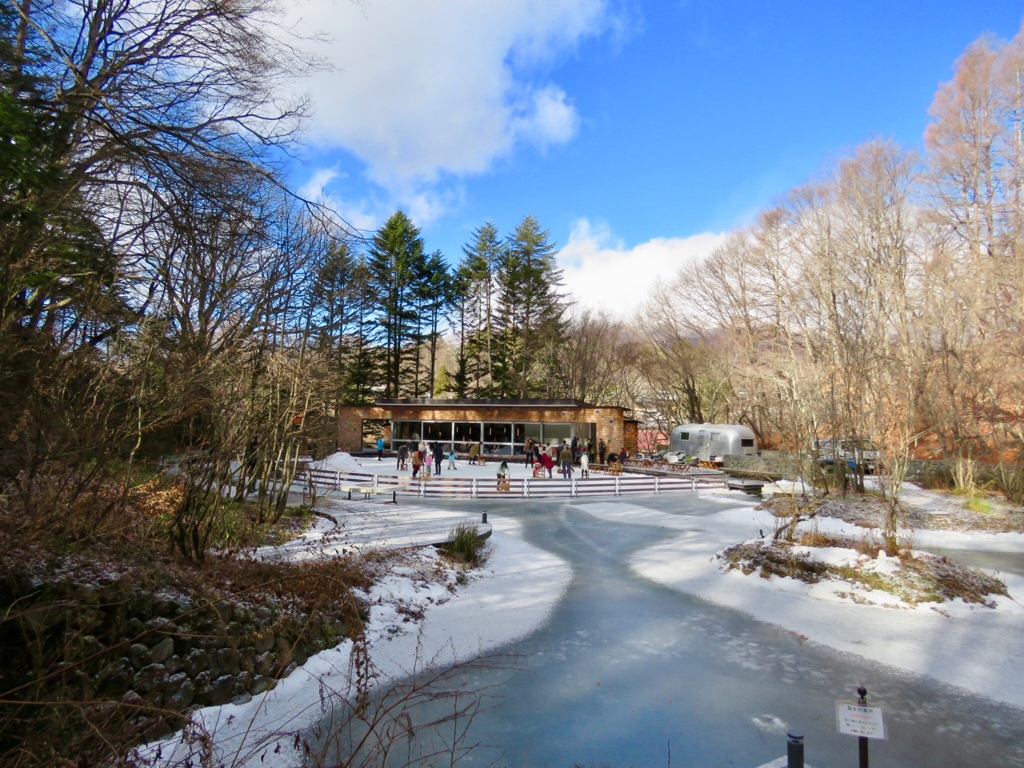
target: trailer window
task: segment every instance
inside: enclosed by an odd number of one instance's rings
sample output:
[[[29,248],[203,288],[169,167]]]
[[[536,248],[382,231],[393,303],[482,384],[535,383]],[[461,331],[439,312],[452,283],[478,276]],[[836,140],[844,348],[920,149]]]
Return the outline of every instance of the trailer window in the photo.
[[[754,439],[750,438],[741,438],[741,447],[747,448],[747,447],[751,448],[754,447]]]
[[[678,437],[682,440],[688,440],[690,439],[689,434],[688,432],[681,432]]]

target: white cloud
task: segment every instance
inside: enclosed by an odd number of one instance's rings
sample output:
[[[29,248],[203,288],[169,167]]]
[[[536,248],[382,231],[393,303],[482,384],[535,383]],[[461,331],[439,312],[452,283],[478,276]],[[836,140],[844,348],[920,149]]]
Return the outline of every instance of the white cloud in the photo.
[[[568,142],[576,134],[579,118],[567,94],[559,86],[542,81],[544,69],[556,57],[571,51],[583,38],[613,29],[616,23],[604,0],[503,0],[494,3],[477,0],[382,0],[360,3],[343,0],[295,0],[288,4],[288,21],[302,33],[324,32],[332,43],[315,49],[335,66],[335,71],[317,74],[303,84],[312,98],[315,111],[310,137],[321,145],[345,147],[366,162],[370,179],[393,192],[411,184],[428,185],[449,174],[462,175],[486,171],[495,160],[524,142],[542,147]]]
[[[703,233],[684,238],[656,238],[629,248],[614,236],[606,225],[593,225],[585,218],[574,223],[568,243],[560,250],[558,260],[564,274],[565,284],[581,307],[605,310],[617,317],[627,320],[648,298],[657,279],[672,279],[683,265],[705,258],[726,239],[724,233]]]

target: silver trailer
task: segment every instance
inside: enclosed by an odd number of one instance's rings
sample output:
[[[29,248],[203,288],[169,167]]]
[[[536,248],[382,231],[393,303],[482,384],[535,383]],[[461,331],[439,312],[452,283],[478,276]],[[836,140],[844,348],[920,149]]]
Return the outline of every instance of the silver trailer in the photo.
[[[756,455],[757,450],[755,433],[744,425],[726,424],[682,424],[671,430],[669,450],[680,452],[700,460],[711,461],[726,455]]]

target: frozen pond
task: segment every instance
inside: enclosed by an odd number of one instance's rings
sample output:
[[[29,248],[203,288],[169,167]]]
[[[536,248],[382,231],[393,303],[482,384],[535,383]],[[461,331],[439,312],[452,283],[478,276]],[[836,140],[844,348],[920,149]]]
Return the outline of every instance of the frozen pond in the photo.
[[[834,701],[854,698],[857,685],[867,686],[870,704],[883,707],[889,739],[871,742],[872,763],[881,766],[1024,766],[1024,719],[1021,712],[934,682],[810,644],[783,630],[639,578],[629,568],[630,555],[675,533],[654,527],[610,523],[586,515],[585,504],[532,502],[528,509],[518,504],[486,505],[491,516],[513,515],[524,524],[526,540],[567,560],[573,568],[572,584],[544,627],[503,650],[514,657],[516,669],[474,671],[460,680],[465,690],[489,690],[494,706],[477,714],[468,738],[479,745],[462,762],[473,765],[537,766],[743,766],[752,768],[784,754],[787,727],[805,734],[807,762],[816,765],[856,765],[857,739],[836,734]],[[674,514],[698,516],[722,510],[722,503],[676,495],[644,499],[641,504]]]

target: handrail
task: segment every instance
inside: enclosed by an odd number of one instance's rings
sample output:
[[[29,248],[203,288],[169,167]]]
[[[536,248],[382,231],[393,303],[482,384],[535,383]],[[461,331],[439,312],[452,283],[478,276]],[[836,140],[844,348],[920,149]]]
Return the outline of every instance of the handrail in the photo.
[[[479,478],[434,477],[427,479],[348,472],[335,472],[310,468],[302,471],[297,479],[307,488],[338,490],[343,486],[359,483],[393,489],[396,494],[440,498],[572,498],[603,495],[618,496],[631,493],[657,494],[675,491],[695,491],[699,488],[726,487],[726,476],[721,473],[694,474],[673,476],[632,474],[624,475],[593,475],[589,478],[510,478],[502,484],[495,479]]]

